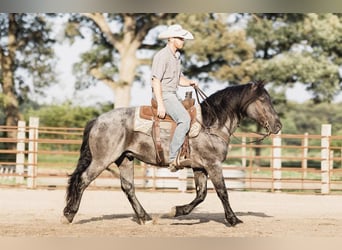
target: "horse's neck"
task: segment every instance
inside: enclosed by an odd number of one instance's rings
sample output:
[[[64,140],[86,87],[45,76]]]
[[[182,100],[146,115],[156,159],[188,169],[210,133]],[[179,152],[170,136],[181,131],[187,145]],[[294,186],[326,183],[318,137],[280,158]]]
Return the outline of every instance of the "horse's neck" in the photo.
[[[239,124],[239,122],[238,118],[234,118],[230,119],[227,119],[227,120],[224,127],[222,129],[227,131],[229,133],[229,137],[230,136],[234,133],[237,128]]]
[[[233,118],[231,119],[227,119],[226,123],[222,126],[219,126],[218,122],[217,122],[212,126],[210,127],[210,131],[211,133],[216,135],[221,138],[228,143],[229,143],[229,139],[232,134],[234,133],[237,128],[239,124],[239,120],[237,118]]]

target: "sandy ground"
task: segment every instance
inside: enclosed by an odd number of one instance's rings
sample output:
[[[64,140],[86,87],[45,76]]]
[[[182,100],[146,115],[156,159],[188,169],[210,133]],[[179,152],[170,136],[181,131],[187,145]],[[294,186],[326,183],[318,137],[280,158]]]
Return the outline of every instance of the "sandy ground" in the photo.
[[[247,192],[234,191],[229,193],[232,208],[244,223],[232,228],[225,225],[224,220],[223,208],[215,193],[209,193],[205,201],[189,215],[176,218],[171,218],[167,216],[173,206],[188,203],[193,199],[195,193],[145,192],[136,192],[139,200],[154,219],[152,224],[140,225],[135,222],[133,211],[125,195],[120,191],[111,191],[85,190],[80,209],[72,224],[67,225],[59,223],[64,205],[65,190],[37,190],[15,189],[0,189],[0,236],[5,237],[91,237],[95,236],[112,237],[288,237],[342,237],[342,196],[303,195],[279,193]]]

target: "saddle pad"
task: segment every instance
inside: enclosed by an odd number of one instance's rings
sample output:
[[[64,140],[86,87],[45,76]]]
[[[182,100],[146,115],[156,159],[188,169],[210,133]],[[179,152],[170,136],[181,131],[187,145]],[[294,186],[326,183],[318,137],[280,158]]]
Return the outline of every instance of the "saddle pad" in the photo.
[[[137,132],[141,132],[151,136],[152,134],[152,130],[153,120],[140,117],[140,109],[143,107],[136,107],[135,111],[134,124],[133,130]],[[190,138],[195,137],[198,135],[201,129],[202,118],[201,113],[201,109],[199,105],[195,105],[196,111],[196,122],[193,123],[190,128],[189,135]],[[165,130],[170,131],[172,126],[171,122],[160,122],[160,128]]]

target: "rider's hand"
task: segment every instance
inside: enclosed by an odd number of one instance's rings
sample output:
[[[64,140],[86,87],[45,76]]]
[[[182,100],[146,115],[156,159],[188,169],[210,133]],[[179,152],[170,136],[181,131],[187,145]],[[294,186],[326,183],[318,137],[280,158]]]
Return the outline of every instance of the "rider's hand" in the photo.
[[[191,79],[190,83],[190,87],[191,86],[195,88],[198,87],[198,83],[196,81],[192,81]]]
[[[163,103],[159,103],[161,104],[158,104],[157,115],[159,118],[164,119],[166,115],[166,112],[165,107]]]

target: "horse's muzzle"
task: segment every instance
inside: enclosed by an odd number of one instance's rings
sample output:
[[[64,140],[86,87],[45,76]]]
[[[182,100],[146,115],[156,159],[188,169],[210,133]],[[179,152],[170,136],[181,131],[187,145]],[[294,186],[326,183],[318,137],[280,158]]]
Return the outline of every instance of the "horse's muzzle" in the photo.
[[[279,121],[277,121],[274,126],[272,133],[276,134],[280,131],[282,127],[282,123]]]
[[[272,125],[267,121],[264,125],[264,127],[269,135],[272,134],[276,134],[281,130],[282,126],[281,122],[278,120],[273,124]]]

